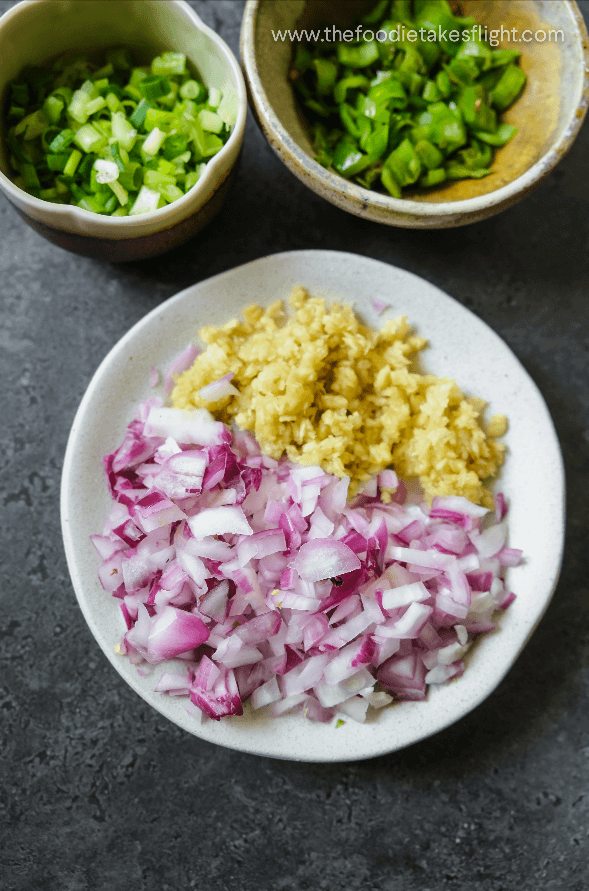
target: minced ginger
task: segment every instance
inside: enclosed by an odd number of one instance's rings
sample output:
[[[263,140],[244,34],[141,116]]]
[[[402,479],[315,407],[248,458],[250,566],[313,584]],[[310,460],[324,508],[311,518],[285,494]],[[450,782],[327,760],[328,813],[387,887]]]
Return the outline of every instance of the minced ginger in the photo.
[[[508,429],[504,415],[492,417],[486,433],[482,426],[483,400],[465,397],[455,381],[411,370],[412,357],[426,346],[425,338],[412,334],[405,316],[386,322],[379,332],[360,323],[350,306],[313,298],[300,286],[294,289],[288,301],[294,312],[287,317],[282,300],[272,303],[266,310],[254,303],[243,311],[243,321],[235,319],[219,327],[207,326],[199,334],[207,346],[188,370],[177,376],[171,399],[175,408],[206,407],[217,419],[251,431],[266,454],[277,459],[283,455],[303,465],[320,465],[326,473],[350,477],[350,494],[355,492],[372,476],[391,465],[401,479],[418,478],[428,500],[437,495],[460,495],[490,508],[493,498],[485,484],[503,464],[505,446],[495,439]],[[199,396],[199,389],[231,372],[231,382],[240,393],[211,402]]]

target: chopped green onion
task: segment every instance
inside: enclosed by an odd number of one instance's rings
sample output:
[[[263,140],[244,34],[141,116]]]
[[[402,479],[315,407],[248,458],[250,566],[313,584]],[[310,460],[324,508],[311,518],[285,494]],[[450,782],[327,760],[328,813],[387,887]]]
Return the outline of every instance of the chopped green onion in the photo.
[[[88,123],[81,126],[77,131],[74,137],[74,141],[84,152],[92,152],[97,150],[99,146],[105,142],[103,135],[94,127],[92,123]]]
[[[143,153],[147,155],[153,155],[157,154],[166,138],[166,133],[155,126],[150,132],[144,142],[142,148]]]
[[[64,100],[54,95],[47,97],[43,105],[43,111],[48,120],[54,125],[58,122],[65,105]]]
[[[219,107],[222,100],[222,95],[223,95],[219,89],[212,87],[209,89],[208,102],[209,106],[213,109],[215,109]]]
[[[135,215],[141,213],[149,212],[157,209],[160,199],[159,192],[154,191],[143,185],[134,203],[129,212],[130,215]]]
[[[57,153],[68,147],[75,137],[74,131],[70,129],[65,129],[60,132],[51,143],[49,147],[49,151]]]
[[[47,154],[46,159],[47,165],[50,170],[55,171],[63,172],[69,157],[68,153],[60,153],[58,154]]]
[[[110,161],[98,158],[94,163],[93,170],[96,171],[96,181],[100,184],[108,184],[112,183],[118,179],[120,171],[117,165],[114,161]]]
[[[161,97],[166,96],[170,91],[170,84],[167,76],[155,75],[144,77],[139,84],[139,92],[150,102],[155,101]]]
[[[111,122],[111,130],[113,139],[126,151],[130,151],[133,149],[137,135],[137,131],[133,123],[132,119],[127,120],[123,111],[117,111],[112,115]]]
[[[129,197],[128,192],[120,182],[116,181],[113,181],[108,183],[109,188],[113,191],[117,199],[118,199],[119,205],[123,206],[127,204]]]
[[[67,176],[73,176],[79,163],[82,158],[82,154],[78,149],[74,149],[71,153],[63,169],[63,173]]]
[[[131,116],[130,115],[129,121],[132,126],[138,128],[143,125],[148,110],[151,106],[147,99],[143,98],[139,103]]]
[[[16,125],[14,132],[15,136],[22,135],[25,141],[31,141],[42,134],[49,124],[49,122],[42,110],[37,110],[27,116]]]
[[[170,52],[166,52],[152,60],[151,66],[151,70],[154,75],[183,75],[186,71],[186,57],[183,53]]]
[[[32,188],[40,188],[40,184],[35,167],[30,164],[22,164],[22,170],[23,176],[27,187]]]
[[[213,112],[204,109],[200,111],[198,116],[201,124],[204,131],[206,131],[218,134],[223,130],[224,123],[220,116]]]
[[[206,89],[204,85],[195,80],[189,79],[179,87],[179,92],[182,99],[190,99],[196,101],[203,101],[206,94]]]
[[[188,68],[184,53],[163,52],[148,66],[134,66],[127,48],[109,49],[97,63],[81,58],[60,58],[51,68],[30,67],[11,83],[5,111],[7,150],[15,184],[43,200],[72,204],[90,212],[120,216],[150,212],[180,198],[203,176],[207,160],[222,149],[236,123],[239,105],[236,93],[205,86],[196,73]]]

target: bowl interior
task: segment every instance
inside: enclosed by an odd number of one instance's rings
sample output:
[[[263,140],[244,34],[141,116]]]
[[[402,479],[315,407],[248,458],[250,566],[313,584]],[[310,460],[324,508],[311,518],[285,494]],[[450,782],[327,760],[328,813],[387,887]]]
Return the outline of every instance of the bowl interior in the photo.
[[[198,71],[206,86],[214,86],[221,90],[236,90],[235,80],[221,48],[208,33],[198,30],[188,16],[190,10],[187,4],[158,0],[63,0],[33,0],[9,11],[1,22],[3,51],[0,55],[0,108],[4,107],[8,84],[28,65],[46,63],[65,53],[81,53],[92,58],[108,47],[125,46],[131,49],[137,63],[146,63],[155,55],[165,50],[182,51]],[[0,170],[10,177],[10,170],[3,140],[3,120],[0,116]]]
[[[519,131],[506,146],[498,150],[493,163],[494,174],[482,179],[460,181],[423,193],[407,193],[406,197],[418,201],[435,203],[466,200],[492,192],[517,179],[552,149],[566,133],[582,95],[585,64],[579,30],[571,4],[546,0],[499,0],[492,2],[466,0],[459,5],[463,14],[470,15],[490,32],[503,30],[499,46],[521,51],[521,66],[528,77],[526,88],[515,104],[503,115],[503,119],[517,127]],[[299,108],[289,77],[292,54],[292,43],[274,39],[272,32],[288,29],[315,28],[328,24],[341,27],[355,23],[374,3],[363,0],[348,0],[344,3],[325,0],[283,0],[279,3],[260,0],[255,24],[254,43],[259,76],[273,111],[294,142],[306,153],[313,155],[307,126]],[[517,42],[512,39],[514,27],[518,35],[528,28],[532,33],[558,31],[558,39]],[[511,32],[510,39],[504,39],[507,30]]]

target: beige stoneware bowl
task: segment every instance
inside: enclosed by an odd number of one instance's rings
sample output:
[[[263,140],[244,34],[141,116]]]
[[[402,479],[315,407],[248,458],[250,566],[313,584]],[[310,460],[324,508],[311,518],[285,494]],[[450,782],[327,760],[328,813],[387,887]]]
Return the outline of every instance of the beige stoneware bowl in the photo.
[[[501,40],[501,46],[521,51],[521,64],[529,79],[523,95],[503,117],[519,129],[509,144],[497,152],[493,166],[495,173],[481,180],[465,180],[401,200],[363,188],[321,167],[313,158],[311,143],[288,76],[292,57],[292,43],[273,38],[273,32],[330,25],[349,26],[375,4],[361,0],[312,0],[280,0],[247,0],[241,35],[242,64],[252,110],[268,142],[290,171],[316,193],[346,211],[376,222],[408,228],[441,228],[454,227],[484,219],[518,202],[548,176],[575,140],[586,113],[589,96],[589,36],[577,4],[571,0],[467,0],[459,5],[462,13],[471,16],[489,29],[516,29],[517,35],[540,32],[534,41]],[[549,38],[548,32],[562,32]]]
[[[8,84],[26,65],[45,63],[68,51],[89,54],[114,46],[130,46],[138,60],[148,60],[165,49],[183,52],[198,71],[206,86],[237,94],[239,108],[236,124],[226,144],[208,163],[206,171],[198,182],[186,195],[158,210],[137,216],[113,217],[93,213],[74,206],[52,203],[33,197],[12,182],[0,121],[0,189],[27,223],[53,243],[80,254],[112,261],[138,260],[160,254],[183,243],[202,229],[219,210],[227,194],[231,176],[242,146],[247,110],[245,86],[238,62],[226,43],[204,23],[184,0],[69,0],[24,0],[7,11],[0,21],[0,101],[2,107]]]

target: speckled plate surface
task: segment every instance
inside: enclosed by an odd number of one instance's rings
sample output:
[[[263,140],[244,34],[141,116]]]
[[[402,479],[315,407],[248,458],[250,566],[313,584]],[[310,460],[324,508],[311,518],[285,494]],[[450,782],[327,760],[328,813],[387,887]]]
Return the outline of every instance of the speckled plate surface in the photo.
[[[145,316],[114,347],[97,370],[76,414],[65,455],[61,497],[62,529],[68,564],[80,607],[100,647],[127,683],[160,713],[199,738],[237,750],[283,759],[325,762],[358,760],[392,752],[425,738],[455,722],[481,703],[499,684],[527,642],[549,602],[557,582],[563,551],[565,486],[562,456],[549,412],[537,387],[505,343],[473,313],[421,278],[381,262],[348,253],[314,250],[270,255],[188,288]],[[510,503],[510,545],[524,550],[524,564],[509,571],[509,584],[518,598],[500,618],[497,631],[480,639],[468,655],[465,675],[447,685],[430,689],[427,701],[392,704],[361,725],[350,721],[341,727],[312,723],[297,714],[272,720],[247,709],[244,717],[201,721],[186,712],[187,701],[152,692],[164,667],[159,665],[146,677],[114,650],[125,629],[118,602],[103,591],[96,576],[99,560],[88,536],[101,530],[110,502],[102,470],[102,456],[118,446],[137,403],[155,393],[149,386],[149,366],[164,370],[204,324],[219,324],[235,316],[251,301],[267,304],[278,297],[286,298],[295,284],[302,284],[314,295],[353,303],[364,321],[376,328],[395,315],[407,315],[417,331],[430,341],[422,359],[425,370],[454,378],[465,392],[488,400],[490,413],[505,412],[511,423],[505,439],[509,453],[498,484]],[[379,317],[372,306],[371,297],[392,301],[390,308]]]

